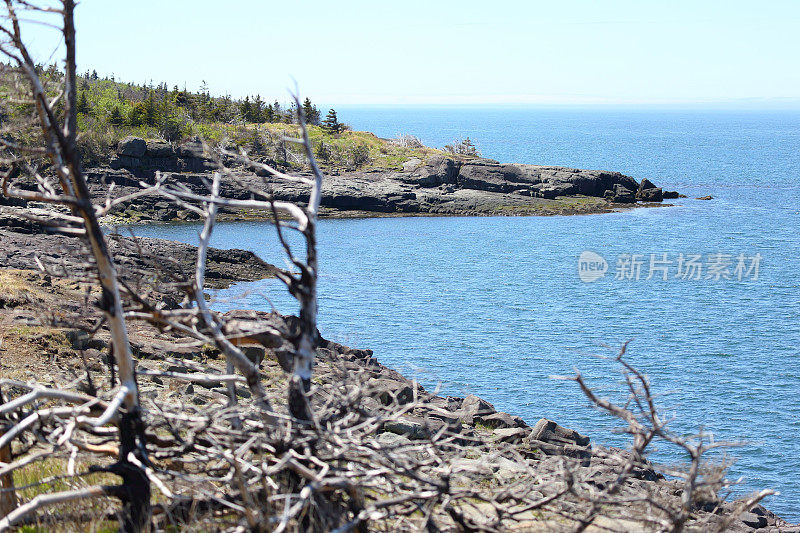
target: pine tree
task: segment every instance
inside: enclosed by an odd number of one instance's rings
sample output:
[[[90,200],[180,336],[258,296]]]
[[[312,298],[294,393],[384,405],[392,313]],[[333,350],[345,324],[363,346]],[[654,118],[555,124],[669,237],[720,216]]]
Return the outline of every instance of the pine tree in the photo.
[[[334,109],[330,109],[323,123],[323,127],[327,130],[334,133],[338,133],[341,129],[341,124],[339,123],[336,111]]]
[[[91,114],[91,107],[88,100],[87,93],[84,89],[80,94],[77,103],[77,112],[84,114]]]
[[[150,91],[147,98],[144,102],[142,119],[145,125],[152,126],[158,125],[160,121],[160,115],[157,102],[155,100],[155,95],[152,89]]]
[[[253,114],[252,106],[249,97],[247,95],[240,105],[240,113],[244,122],[255,122],[252,120]]]
[[[109,117],[108,121],[111,125],[116,126],[122,126],[124,123],[124,118],[118,106],[114,106],[111,111]]]
[[[259,94],[257,94],[253,101],[253,122],[260,123],[264,123],[264,103]]]
[[[320,121],[320,115],[319,111],[316,106],[313,105],[308,97],[303,101],[302,107],[305,119],[308,124],[319,125]]]

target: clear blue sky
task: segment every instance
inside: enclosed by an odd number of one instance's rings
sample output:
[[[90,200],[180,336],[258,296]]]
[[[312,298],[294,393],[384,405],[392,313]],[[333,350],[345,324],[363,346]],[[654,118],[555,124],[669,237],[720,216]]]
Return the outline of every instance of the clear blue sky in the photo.
[[[666,104],[732,102],[777,104],[800,101],[800,0],[612,0],[506,1],[438,0],[391,2],[332,0],[230,1],[190,0],[83,0],[77,10],[79,68],[92,68],[128,81],[162,81],[195,89],[206,79],[212,92],[237,96],[258,93],[268,98],[283,98],[296,79],[302,92],[323,105],[366,104]],[[40,28],[31,33],[37,53],[47,57],[53,44]]]

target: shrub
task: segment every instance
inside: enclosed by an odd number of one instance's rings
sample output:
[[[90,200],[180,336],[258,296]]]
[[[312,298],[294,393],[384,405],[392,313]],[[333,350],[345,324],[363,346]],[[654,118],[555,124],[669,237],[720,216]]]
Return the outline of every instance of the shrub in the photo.
[[[446,145],[444,148],[445,151],[456,155],[460,155],[472,157],[480,157],[480,154],[473,142],[468,137],[458,141],[451,145]]]
[[[332,155],[330,147],[323,141],[320,141],[315,150],[315,156],[321,160],[326,163],[330,161]]]
[[[369,148],[364,142],[359,142],[348,146],[347,152],[346,163],[351,167],[358,168],[368,163],[370,159],[369,156]]]
[[[392,142],[397,145],[404,148],[420,148],[424,147],[422,141],[417,137],[413,135],[406,134],[404,135],[400,135],[395,139]]]

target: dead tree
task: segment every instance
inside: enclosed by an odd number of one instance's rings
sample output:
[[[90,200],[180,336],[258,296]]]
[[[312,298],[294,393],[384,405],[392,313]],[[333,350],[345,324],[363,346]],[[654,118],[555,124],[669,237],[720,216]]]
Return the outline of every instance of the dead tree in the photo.
[[[80,228],[73,231],[83,237],[91,253],[101,297],[98,304],[112,337],[111,349],[120,375],[120,386],[113,400],[99,417],[80,420],[82,424],[100,427],[115,421],[119,430],[120,450],[117,464],[106,469],[123,477],[123,485],[72,494],[72,498],[95,496],[100,493],[115,495],[124,502],[123,527],[128,530],[140,530],[149,519],[150,493],[149,482],[141,467],[136,464],[147,460],[134,368],[114,262],[108,251],[82,171],[77,146],[77,129],[74,0],[63,0],[59,8],[37,7],[29,3],[5,0],[7,17],[0,28],[5,39],[0,45],[0,51],[16,66],[16,72],[28,85],[30,102],[35,107],[34,119],[38,124],[44,145],[28,146],[0,139],[11,156],[5,163],[7,168],[2,179],[2,189],[5,196],[69,207],[71,215],[64,220],[80,223]],[[48,94],[39,77],[35,63],[24,42],[20,24],[20,13],[51,14],[60,19],[65,45],[65,71],[61,92],[55,96]],[[34,172],[38,190],[30,191],[14,188],[9,179],[31,169],[23,157],[30,154],[47,158],[60,186],[60,193],[49,180]],[[26,510],[21,508],[8,515],[0,525],[13,522],[17,514]],[[63,110],[60,114],[55,107],[63,101]]]
[[[627,343],[622,346],[614,360],[621,368],[627,395],[626,404],[620,405],[598,395],[588,384],[579,371],[573,379],[596,409],[621,420],[626,426],[621,430],[632,438],[631,447],[623,456],[613,451],[598,452],[601,459],[604,455],[618,464],[615,478],[599,490],[589,490],[576,484],[570,492],[589,503],[588,508],[569,517],[577,522],[574,532],[581,532],[594,525],[603,514],[602,509],[622,509],[637,505],[646,511],[639,518],[655,530],[673,533],[683,532],[698,509],[706,508],[711,513],[701,520],[694,520],[690,530],[724,531],[739,514],[751,508],[774,491],[764,490],[743,499],[726,508],[720,495],[734,484],[724,477],[728,465],[715,463],[707,457],[710,451],[733,447],[736,443],[715,441],[713,435],[702,431],[693,435],[680,435],[669,429],[669,422],[657,407],[654,394],[647,376],[626,360]],[[677,480],[674,486],[680,497],[670,501],[656,491],[642,490],[641,486],[632,489],[629,482],[653,467],[647,459],[648,449],[656,441],[678,450],[687,459],[684,465],[662,466],[659,471]]]

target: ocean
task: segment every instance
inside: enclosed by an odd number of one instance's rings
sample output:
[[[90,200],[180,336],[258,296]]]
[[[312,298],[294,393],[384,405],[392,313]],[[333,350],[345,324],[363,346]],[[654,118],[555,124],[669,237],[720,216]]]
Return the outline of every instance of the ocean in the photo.
[[[386,138],[408,133],[435,147],[469,136],[484,156],[503,161],[619,171],[689,195],[668,207],[599,215],[538,217],[395,218],[322,221],[319,226],[320,270],[320,329],[324,337],[356,347],[373,349],[378,360],[418,378],[426,387],[455,395],[474,393],[531,424],[545,416],[605,444],[625,445],[618,423],[591,409],[574,382],[551,379],[580,372],[605,395],[624,402],[625,394],[613,357],[627,341],[627,360],[647,373],[675,432],[689,434],[701,428],[717,440],[742,442],[727,452],[735,460],[729,476],[745,478],[737,494],[767,487],[782,492],[768,499],[767,506],[788,520],[800,521],[800,389],[800,116],[799,111],[680,110],[384,107],[339,109],[340,120]],[[217,309],[254,308],[294,312],[296,307],[275,281],[243,283],[215,295]],[[215,230],[213,246],[251,249],[267,261],[284,265],[276,240],[264,223],[221,223]],[[137,234],[196,243],[197,225],[134,227]],[[663,463],[685,459],[661,444],[652,458]],[[713,201],[694,200],[710,194]]]

